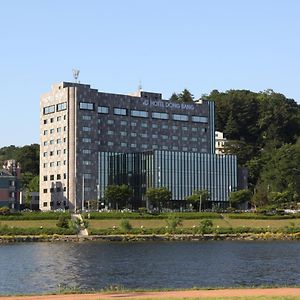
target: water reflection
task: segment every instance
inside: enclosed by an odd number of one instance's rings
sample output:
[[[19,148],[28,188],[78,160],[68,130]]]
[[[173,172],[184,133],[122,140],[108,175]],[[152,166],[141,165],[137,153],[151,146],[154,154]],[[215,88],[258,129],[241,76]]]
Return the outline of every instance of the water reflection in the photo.
[[[296,242],[236,242],[212,241],[207,242],[115,243],[30,243],[4,245],[0,245],[0,262],[1,266],[0,279],[0,294],[32,293],[58,290],[59,285],[66,284],[70,287],[77,287],[90,290],[94,289],[98,290],[109,285],[121,285],[127,288],[180,288],[218,286],[231,286],[284,285],[300,285],[299,257],[300,243]]]

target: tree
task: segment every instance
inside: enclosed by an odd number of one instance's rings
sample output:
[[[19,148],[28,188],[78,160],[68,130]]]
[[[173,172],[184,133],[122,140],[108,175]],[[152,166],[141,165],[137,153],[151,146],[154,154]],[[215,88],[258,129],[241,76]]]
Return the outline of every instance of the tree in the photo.
[[[172,196],[172,193],[165,187],[161,187],[159,188],[149,188],[146,192],[146,196],[152,205],[154,205],[159,208],[160,211],[162,206],[162,205],[166,203],[171,200]]]
[[[192,102],[194,101],[194,97],[190,92],[189,90],[185,89],[178,95],[178,101],[181,102],[185,103]]]
[[[105,189],[104,197],[105,201],[106,201],[111,204],[111,206],[116,208],[117,209],[122,208],[128,205],[128,203],[132,195],[132,192],[128,185],[122,184],[124,185],[113,185],[107,186],[106,191]]]
[[[204,208],[207,204],[209,200],[210,196],[209,192],[206,190],[195,190],[191,196],[186,197],[186,201],[193,205],[193,207],[200,211],[201,211],[203,206]]]
[[[240,205],[244,203],[250,202],[252,195],[251,191],[247,189],[242,189],[244,190],[235,191],[230,193],[229,200],[229,202],[231,207],[238,208],[239,206]]]
[[[178,103],[179,97],[177,93],[176,95],[175,91],[171,96],[169,100],[172,101],[177,101]]]

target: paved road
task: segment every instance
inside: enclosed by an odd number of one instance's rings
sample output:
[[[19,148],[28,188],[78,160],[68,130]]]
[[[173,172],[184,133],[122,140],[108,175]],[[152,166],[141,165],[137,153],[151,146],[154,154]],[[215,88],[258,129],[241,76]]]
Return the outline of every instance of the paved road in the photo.
[[[295,296],[300,300],[300,288],[276,288],[272,289],[231,289],[209,290],[197,290],[177,291],[155,292],[134,292],[103,294],[104,293],[90,294],[81,294],[59,295],[51,295],[29,296],[17,296],[1,297],[0,295],[0,300],[69,300],[77,300],[114,299],[119,298],[127,300],[132,299],[138,300],[139,299],[152,299],[178,298],[207,297],[228,297],[229,300],[231,296],[232,297],[259,296]]]

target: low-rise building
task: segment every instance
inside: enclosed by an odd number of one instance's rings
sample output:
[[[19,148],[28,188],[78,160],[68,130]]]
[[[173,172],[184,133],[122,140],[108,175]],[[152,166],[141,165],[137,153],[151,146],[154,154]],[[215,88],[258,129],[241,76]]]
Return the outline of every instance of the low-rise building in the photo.
[[[0,171],[0,207],[8,207],[11,209],[17,209],[20,198],[20,165],[14,160],[8,160],[4,162],[3,167]]]

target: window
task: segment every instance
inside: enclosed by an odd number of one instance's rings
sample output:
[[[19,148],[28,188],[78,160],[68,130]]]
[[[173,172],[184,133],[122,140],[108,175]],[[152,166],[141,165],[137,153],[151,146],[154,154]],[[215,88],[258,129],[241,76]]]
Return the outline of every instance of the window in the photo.
[[[83,165],[91,165],[91,161],[87,160],[84,160],[83,163]]]
[[[163,140],[164,139],[167,140],[168,138],[168,136],[167,135],[163,135],[161,136]]]
[[[87,149],[83,149],[82,152],[84,154],[91,154],[91,150]]]
[[[123,108],[114,108],[114,113],[115,115],[119,115],[126,116],[127,114],[127,109]]]
[[[178,121],[188,121],[188,115],[178,114],[173,114],[173,120]]]
[[[82,118],[83,120],[90,121],[91,120],[91,116],[83,115]]]
[[[66,187],[63,187],[63,191],[66,191]],[[65,201],[63,202],[65,203]],[[67,204],[63,204],[65,205]]]
[[[48,141],[44,141],[43,145],[46,146],[48,145]]]
[[[127,125],[127,121],[122,121],[119,123],[123,126]]]
[[[44,130],[43,134],[46,135],[48,134],[48,130]]]
[[[198,123],[208,123],[208,119],[207,117],[199,116],[192,116],[192,121]]]
[[[162,125],[162,129],[168,129],[168,125],[164,125],[166,124]]]
[[[193,152],[197,152],[197,148],[194,148],[193,146],[192,150]]]
[[[148,127],[148,124],[147,123],[143,123],[142,122],[141,127],[146,128]]]
[[[57,174],[57,180],[61,180],[61,175],[59,174]]]
[[[158,149],[158,145],[154,145],[156,144],[152,145],[152,149]]]
[[[48,164],[46,163],[44,163],[43,166],[43,168],[47,168]]]
[[[152,128],[158,128],[158,125],[156,124],[152,124]]]
[[[131,126],[134,127],[138,124],[135,122],[131,122]]]
[[[44,115],[52,113],[56,112],[55,111],[55,105],[51,105],[53,106],[48,106],[43,108],[43,111]]]
[[[178,140],[178,136],[172,136],[173,141],[174,140]]]
[[[94,103],[84,102],[80,102],[80,106],[79,106],[81,110],[88,110],[93,111],[94,109]]]
[[[53,123],[54,122],[54,118],[50,118],[50,123]]]
[[[43,189],[43,193],[47,193],[47,189]]]
[[[104,106],[98,106],[97,111],[99,113],[104,114],[108,114],[108,107]]]
[[[183,152],[184,151],[188,151],[188,148],[186,147],[182,147]]]
[[[147,133],[143,133],[142,132],[141,137],[146,138],[148,137],[148,134]]]
[[[127,147],[127,143],[122,142],[121,145],[121,147]]]
[[[84,127],[81,129],[85,132],[90,132],[91,130],[91,128],[89,127]]]
[[[81,140],[85,143],[91,143],[91,138],[84,138]]]
[[[50,162],[50,167],[54,167],[54,162]]]
[[[114,144],[114,143],[110,141],[106,144],[109,146],[113,146]]]
[[[163,151],[164,150],[168,150],[168,146],[162,146]]]
[[[134,143],[132,143],[131,146],[131,148],[136,148],[137,145]]]
[[[131,132],[131,136],[134,137],[138,136],[137,135],[137,133],[133,132]]]
[[[57,129],[57,133],[60,133],[61,131],[61,127],[58,127]]]
[[[44,176],[43,179],[45,181],[47,181],[47,176]]]
[[[54,175],[50,175],[50,180],[54,180]]]
[[[191,141],[196,142],[198,139],[196,137],[192,137],[191,140]]]
[[[109,130],[107,132],[108,135],[113,135],[115,133],[113,131]]]
[[[43,157],[47,157],[48,156],[48,152],[44,152],[43,155]]]
[[[65,161],[64,159],[63,164],[66,165],[66,160]]]
[[[173,150],[178,150],[178,147],[177,146],[173,146],[172,149]]]
[[[147,149],[148,147],[148,145],[147,144],[143,144],[140,146],[144,149]]]
[[[47,124],[47,119],[43,120],[43,123],[46,124]]]
[[[60,139],[61,138],[57,139],[57,144],[59,144],[63,141]]]
[[[57,161],[57,166],[61,166],[61,161]]]
[[[187,131],[188,129],[188,128],[184,126],[185,127],[182,127],[183,132],[184,131]]]
[[[84,173],[83,176],[85,179],[92,179],[92,174],[88,173]]]
[[[66,179],[67,177],[65,172],[63,178]]]
[[[182,138],[183,141],[187,141],[189,139],[185,136],[183,137]]]
[[[192,130],[192,132],[197,132],[197,128],[195,127],[193,127]]]
[[[66,126],[64,126],[64,131],[66,131]]]
[[[50,140],[50,145],[53,145],[54,144],[54,140]]]
[[[54,129],[50,129],[50,134],[53,134],[54,133]]]
[[[63,119],[66,120],[66,115],[65,116],[64,114]]]
[[[174,125],[172,127],[173,130],[177,130],[178,128],[178,126]]]
[[[135,110],[131,110],[131,116],[135,117],[139,117],[146,118],[148,117],[148,113],[147,111]]]
[[[127,132],[122,131],[120,132],[121,136],[127,136]]]
[[[63,153],[66,154],[66,149],[65,150],[64,148]]]
[[[43,207],[47,207],[47,202],[43,202]]]
[[[109,125],[114,124],[114,120],[109,120],[111,119],[107,120],[107,124],[111,124]]]
[[[169,119],[169,115],[167,113],[153,112],[152,113],[152,118],[159,119],[165,119],[163,120]]]
[[[67,108],[67,104],[68,103],[65,102],[57,104],[56,108],[58,112],[59,111],[66,110]]]
[[[57,150],[57,155],[61,155],[61,150]]]
[[[50,151],[50,156],[53,156],[54,154],[54,152],[52,151]]]
[[[58,122],[61,121],[61,116],[58,116],[57,119]]]
[[[152,138],[156,139],[157,137],[158,139],[158,135],[156,134],[152,134]]]

